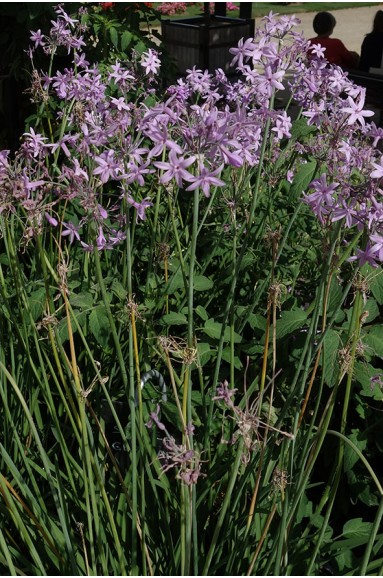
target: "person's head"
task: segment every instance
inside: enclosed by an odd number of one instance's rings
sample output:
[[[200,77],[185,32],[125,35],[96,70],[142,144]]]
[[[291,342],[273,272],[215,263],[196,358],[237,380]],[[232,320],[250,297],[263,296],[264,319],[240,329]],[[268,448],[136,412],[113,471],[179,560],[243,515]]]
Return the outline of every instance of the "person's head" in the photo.
[[[329,36],[331,35],[336,24],[335,17],[331,13],[327,12],[319,12],[314,18],[313,22],[313,26],[314,30],[318,36]]]
[[[375,15],[373,23],[373,32],[377,32],[382,33],[383,31],[383,11],[381,10],[379,10]]]

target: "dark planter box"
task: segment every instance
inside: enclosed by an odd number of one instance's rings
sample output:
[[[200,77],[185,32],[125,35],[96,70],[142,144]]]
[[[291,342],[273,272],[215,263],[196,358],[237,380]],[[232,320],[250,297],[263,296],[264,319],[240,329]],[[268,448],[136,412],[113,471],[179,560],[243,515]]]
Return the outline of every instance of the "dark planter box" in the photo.
[[[236,76],[236,71],[229,66],[234,56],[228,50],[237,45],[241,38],[253,37],[254,31],[254,19],[246,19],[217,16],[211,16],[208,20],[204,17],[197,17],[186,19],[162,21],[162,39],[170,57],[174,59],[179,75],[184,75],[186,70],[195,66],[200,69],[213,72],[220,67],[228,76]]]

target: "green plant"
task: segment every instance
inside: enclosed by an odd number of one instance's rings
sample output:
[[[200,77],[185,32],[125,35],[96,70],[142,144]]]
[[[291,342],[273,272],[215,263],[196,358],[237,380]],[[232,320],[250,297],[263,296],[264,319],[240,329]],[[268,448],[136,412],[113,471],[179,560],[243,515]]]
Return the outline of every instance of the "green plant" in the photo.
[[[32,92],[36,107],[14,159],[6,150],[0,153],[0,413],[3,426],[0,444],[0,565],[4,574],[207,575],[378,574],[382,566],[382,483],[378,475],[381,457],[379,404],[383,398],[381,384],[383,280],[380,186],[383,175],[379,128],[366,122],[370,114],[363,107],[364,90],[354,86],[339,69],[326,66],[322,56],[308,55],[309,44],[292,34],[294,19],[267,18],[254,39],[243,40],[231,53],[243,77],[233,86],[219,70],[214,76],[195,69],[163,95],[157,83],[160,59],[153,48],[133,53],[130,61],[88,65],[80,17],[69,16],[60,6],[49,35],[33,31],[31,56],[42,47],[53,57],[47,74],[34,69]],[[294,70],[290,90],[298,114],[295,120],[274,105],[287,68]],[[68,50],[74,65],[55,71],[55,54]]]

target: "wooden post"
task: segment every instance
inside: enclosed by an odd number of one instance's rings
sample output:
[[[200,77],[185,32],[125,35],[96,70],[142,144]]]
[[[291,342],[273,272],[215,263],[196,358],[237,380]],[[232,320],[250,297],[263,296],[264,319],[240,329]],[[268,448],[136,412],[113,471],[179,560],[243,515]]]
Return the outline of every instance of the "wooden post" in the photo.
[[[214,15],[226,17],[227,13],[226,4],[226,2],[215,2]]]
[[[250,2],[240,2],[239,6],[240,10],[239,17],[245,19],[251,19],[252,17],[252,3]]]

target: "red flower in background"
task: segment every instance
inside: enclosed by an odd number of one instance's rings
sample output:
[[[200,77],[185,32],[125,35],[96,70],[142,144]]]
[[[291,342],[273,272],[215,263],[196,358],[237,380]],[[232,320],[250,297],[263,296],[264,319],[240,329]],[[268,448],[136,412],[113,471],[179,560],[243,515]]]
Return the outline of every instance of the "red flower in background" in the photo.
[[[101,8],[105,11],[109,10],[116,4],[113,2],[101,2],[100,4]]]

